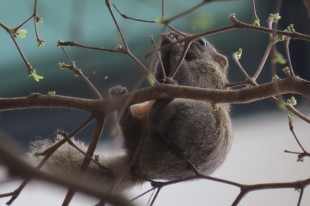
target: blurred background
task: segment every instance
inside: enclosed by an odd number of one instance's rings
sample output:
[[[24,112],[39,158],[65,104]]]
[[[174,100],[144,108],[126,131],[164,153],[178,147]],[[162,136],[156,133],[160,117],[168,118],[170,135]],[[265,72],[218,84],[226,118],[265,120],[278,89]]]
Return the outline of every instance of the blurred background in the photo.
[[[38,13],[43,19],[44,23],[37,26],[41,39],[46,40],[46,46],[38,49],[32,20],[21,28],[28,31],[26,38],[17,40],[23,52],[31,64],[44,79],[38,83],[28,76],[26,68],[11,39],[4,30],[0,28],[0,97],[7,97],[26,96],[33,92],[38,92],[45,94],[54,90],[57,94],[88,98],[95,98],[85,84],[71,73],[60,69],[58,63],[70,63],[56,43],[58,40],[73,41],[86,45],[116,49],[117,45],[122,43],[103,0],[90,1],[80,0],[64,0],[44,1],[38,0]],[[295,144],[288,130],[285,112],[280,111],[276,106],[267,100],[245,105],[233,105],[231,114],[233,119],[235,137],[236,141],[232,149],[232,157],[235,161],[229,159],[222,168],[231,166],[233,172],[224,173],[223,177],[228,178],[234,177],[254,174],[252,170],[241,173],[235,163],[242,165],[242,161],[249,164],[254,156],[248,148],[257,148],[257,156],[261,158],[267,143],[262,141],[266,141],[270,137],[274,142],[270,146],[270,151],[281,143],[282,131],[291,142],[285,146]],[[0,133],[4,136],[14,138],[19,146],[27,146],[35,137],[52,138],[57,128],[69,131],[84,120],[89,114],[79,111],[55,109],[24,110],[0,112]],[[137,87],[136,82],[141,79],[142,73],[138,65],[125,55],[112,53],[65,47],[70,57],[105,97],[109,88],[114,85],[121,84],[131,89]],[[207,39],[222,53],[228,57],[230,63],[229,72],[229,78],[231,82],[243,81],[243,77],[235,66],[231,59],[231,54],[242,48],[243,55],[240,61],[248,73],[252,76],[258,66],[268,43],[268,35],[263,33],[236,30],[210,36]],[[236,13],[237,18],[243,22],[252,23],[253,16],[252,1],[248,0],[215,1],[175,21],[170,24],[182,32],[197,33],[232,24],[227,16],[231,13]],[[124,19],[115,12],[116,17],[132,52],[147,66],[151,63],[144,56],[153,49],[148,36],[153,35],[156,41],[163,29],[161,25],[138,22]],[[306,34],[310,33],[309,19],[302,0],[283,0],[280,11],[281,18],[278,27],[283,30],[290,24],[294,24],[296,31]],[[0,7],[0,22],[12,28],[17,26],[32,14],[34,1],[10,0],[1,0]],[[129,16],[142,19],[153,20],[161,17],[161,1],[142,0],[120,1],[112,1],[120,11]],[[309,59],[310,46],[308,42],[293,39],[290,46],[292,62],[296,73],[307,80],[310,76]],[[188,1],[168,0],[165,5],[165,17],[170,17],[197,4],[199,0]],[[261,21],[261,26],[266,26],[266,21],[270,13],[274,13],[277,1],[259,0],[256,4],[257,14]],[[262,75],[258,80],[259,83],[271,81],[270,61],[268,61]],[[296,95],[301,110],[309,115],[309,102]],[[309,137],[309,128],[307,124],[300,122],[299,130],[302,137]],[[88,140],[93,125],[80,134],[76,138]],[[109,124],[103,136],[102,143],[111,142]],[[281,65],[276,68],[279,76],[285,77],[281,69],[285,66]],[[260,172],[261,166],[253,164],[251,167]],[[276,167],[275,174],[286,169],[280,167]],[[283,47],[280,42],[277,49],[283,54]],[[290,149],[282,145],[281,150],[276,152],[283,154],[282,150]],[[147,86],[145,81],[140,87]],[[293,155],[290,160],[295,164]],[[269,162],[271,166],[276,159]],[[308,164],[304,164],[306,168],[310,168]],[[292,164],[284,167],[291,168]],[[261,132],[270,132],[260,134],[257,130]],[[282,158],[288,158],[287,154]],[[222,175],[220,170],[217,174]]]
[[[90,98],[94,98],[87,86],[71,73],[59,69],[58,62],[70,63],[61,50],[55,46],[58,40],[73,41],[86,45],[115,49],[117,45],[122,43],[106,7],[103,1],[65,0],[67,1],[54,0],[56,1],[38,1],[38,13],[43,19],[44,23],[38,25],[40,37],[46,41],[46,46],[38,49],[32,20],[21,28],[28,31],[26,38],[18,40],[20,47],[31,64],[44,79],[38,83],[27,75],[26,68],[12,41],[3,29],[0,29],[0,97],[26,96],[33,92],[40,92],[44,94],[56,90],[56,94]],[[66,47],[65,49],[71,58],[84,73],[105,97],[109,88],[114,85],[121,84],[131,89],[135,87],[142,74],[139,66],[128,57],[121,54]],[[37,136],[47,136],[53,133],[57,127],[68,131],[88,115],[81,112],[56,109],[31,110],[0,112],[0,131],[20,140],[27,139]],[[172,25],[179,30],[190,33],[196,33],[231,24],[228,15],[235,12],[238,19],[251,24],[253,15],[252,1],[246,0],[233,0],[213,2],[173,22]],[[210,36],[208,38],[220,52],[226,55],[230,61],[229,78],[231,82],[243,81],[242,76],[231,60],[231,54],[240,48],[244,49],[241,63],[251,76],[258,66],[267,46],[268,35],[251,31],[240,31],[236,30]],[[144,23],[124,19],[116,13],[117,19],[122,29],[131,50],[148,67],[149,61],[144,56],[153,49],[148,36],[153,35],[156,41],[163,29],[161,25]],[[33,13],[33,1],[9,0],[2,0],[0,8],[0,21],[10,27],[16,27]],[[305,8],[302,1],[289,1],[283,1],[281,11],[280,29],[284,29],[293,22],[297,31],[308,34],[310,26]],[[113,2],[121,12],[129,16],[142,19],[153,20],[161,16],[161,1],[136,0],[132,1],[118,1]],[[292,61],[297,74],[304,78],[309,79],[309,43],[297,40],[292,40],[291,47]],[[257,112],[263,111],[267,108],[278,109],[267,100],[247,105],[233,105],[232,110],[232,117],[242,116]],[[175,0],[166,2],[165,16],[170,17],[189,8],[200,1],[194,1],[189,2]],[[263,26],[266,26],[266,21],[270,13],[274,11],[275,3],[267,0],[256,1],[257,12]],[[271,80],[270,62],[267,62],[266,67],[258,82],[262,83]],[[282,65],[277,68],[278,76],[284,76],[281,71],[284,66]],[[283,53],[282,43],[279,43],[279,51]]]

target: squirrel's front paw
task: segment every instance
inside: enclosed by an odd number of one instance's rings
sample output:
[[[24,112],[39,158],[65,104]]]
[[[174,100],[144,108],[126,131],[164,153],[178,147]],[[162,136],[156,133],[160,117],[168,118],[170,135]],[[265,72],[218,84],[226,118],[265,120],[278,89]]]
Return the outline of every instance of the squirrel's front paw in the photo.
[[[128,93],[128,91],[126,87],[119,85],[115,86],[114,86],[109,89],[109,93],[111,97],[117,97],[122,95]]]

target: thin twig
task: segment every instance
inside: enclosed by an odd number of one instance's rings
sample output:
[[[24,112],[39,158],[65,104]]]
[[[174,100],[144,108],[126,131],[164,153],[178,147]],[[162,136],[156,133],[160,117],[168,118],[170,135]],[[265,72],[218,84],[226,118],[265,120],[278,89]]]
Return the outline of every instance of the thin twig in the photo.
[[[241,64],[240,64],[239,60],[236,55],[233,54],[232,57],[233,60],[237,66],[237,67],[239,70],[244,76],[246,80],[246,82],[250,80],[251,78],[247,73]]]
[[[31,65],[22,51],[14,36],[10,33],[9,34],[17,49],[23,61],[26,66],[27,72],[29,74],[31,74],[33,70]]]
[[[125,19],[136,21],[147,23],[157,23],[153,20],[147,20],[141,19],[130,17],[121,12],[120,11],[113,3],[112,5],[117,12]]]
[[[285,52],[287,60],[288,65],[290,72],[290,76],[294,76],[295,75],[291,60],[290,55],[289,47],[290,39],[291,39],[290,37],[286,37],[284,43]]]
[[[68,47],[66,46],[77,47],[86,49],[97,50],[97,51],[110,52],[126,54],[126,51],[123,49],[112,49],[100,47],[89,46],[85,45],[72,41],[58,41],[57,44],[57,46]]]
[[[264,54],[259,66],[256,71],[252,78],[255,82],[256,80],[261,73],[264,66],[266,62],[272,48],[275,43],[275,42],[272,38],[269,42]]]
[[[71,63],[70,65],[62,65],[61,69],[67,69],[72,72],[80,78],[90,89],[97,98],[102,99],[104,98],[102,96],[96,87],[94,85],[84,74],[81,69],[77,68],[75,62],[70,59],[67,53],[64,49],[65,48],[61,47],[62,50],[65,54],[68,59]]]
[[[300,206],[301,205],[301,201],[304,193],[304,188],[301,188],[299,192],[300,193],[299,196],[297,206]]]
[[[278,105],[282,105],[289,111],[290,111],[300,118],[306,122],[310,123],[310,118],[307,117],[291,105],[283,102],[282,100],[276,97],[274,97],[283,94],[279,91],[281,90],[281,86],[277,84],[273,88],[276,92],[278,94],[270,97],[271,101],[272,101]],[[246,76],[247,80],[251,85],[256,87],[260,85],[252,78],[249,78],[248,74],[246,72],[243,68],[238,59],[233,54],[233,59],[236,63],[241,72]],[[263,59],[261,62],[261,66],[263,61]],[[278,79],[277,81],[279,81]],[[265,53],[266,55],[266,52]]]
[[[169,77],[174,78],[174,77],[179,69],[181,65],[182,64],[185,57],[190,46],[191,42],[192,41],[187,41],[184,39],[185,42],[184,42],[182,55],[181,56],[178,60],[176,65],[175,65],[173,69],[172,67],[171,74],[170,72]]]
[[[156,192],[153,198],[152,199],[152,200],[149,205],[152,206],[155,202],[155,201],[157,198],[160,192],[161,188],[160,186],[159,188],[157,188]]]
[[[310,41],[310,35],[308,35],[293,31],[294,32],[288,32],[279,30],[271,29],[264,27],[259,27],[249,24],[242,22],[235,17],[234,16],[230,16],[230,18],[234,24],[234,27],[238,29],[248,30],[252,30],[254,31],[267,33],[271,34],[287,36],[293,39],[299,39],[303,40]]]
[[[293,123],[293,121],[289,120],[289,128],[294,137],[294,138],[298,144],[300,148],[301,148],[303,152],[307,152],[302,145],[297,136],[295,133]]]
[[[256,7],[255,0],[252,0],[253,8],[253,17],[254,21],[255,19],[259,19],[257,15]]]
[[[161,70],[162,70],[163,78],[164,79],[166,79],[166,74],[162,59],[159,51],[154,41],[154,40],[153,36],[150,36],[150,40],[153,46],[155,51],[157,51],[158,62],[159,62]]]
[[[38,21],[39,15],[38,17],[37,6],[37,0],[35,0],[34,6],[33,17],[34,23],[34,27],[37,43],[38,41],[38,46],[40,47],[42,41],[39,35],[37,27]]]
[[[226,85],[226,87],[230,88],[233,87],[242,86],[250,84],[249,83],[249,81],[243,81],[239,82],[228,82]]]
[[[163,22],[166,26],[167,25],[173,21],[192,12],[197,9],[201,7],[207,3],[212,1],[214,0],[204,0],[190,8],[189,9],[179,13],[176,15],[168,19],[164,19]]]
[[[276,189],[290,189],[288,188],[295,189],[300,189],[302,190],[310,184],[310,178],[299,181],[292,182],[274,183],[259,184],[247,185],[241,185],[240,188],[240,192],[233,203],[232,206],[234,206],[238,205],[243,198],[247,193],[259,190]]]
[[[130,200],[131,201],[133,201],[145,195],[150,192],[155,190],[155,188],[152,188],[148,190],[135,197]]]
[[[106,6],[108,9],[111,17],[112,17],[114,24],[116,27],[121,38],[124,45],[126,51],[130,50],[129,49],[127,42],[123,34],[122,30],[121,30],[119,25],[112,10],[110,0],[105,0]]]
[[[275,43],[272,48],[272,50],[270,54],[270,57],[272,61],[270,61],[271,63],[271,68],[272,76],[275,76],[276,74],[276,62],[274,62],[274,58],[275,59],[277,54],[278,54],[277,46]],[[282,0],[276,0],[274,12],[274,14],[280,13],[281,3],[282,5]],[[271,25],[271,29],[277,30],[278,28],[278,24],[276,23]],[[277,35],[274,33],[272,34],[270,34],[269,38],[275,37]]]
[[[105,166],[100,164],[99,162],[94,159],[81,149],[75,144],[74,143],[69,137],[68,134],[63,131],[58,131],[57,134],[62,135],[60,136],[64,137],[70,146],[71,146],[77,150],[81,153],[86,157],[89,159],[99,167],[104,170],[109,171]]]
[[[165,1],[163,0],[162,0],[161,4],[162,6],[161,10],[161,14],[162,20],[164,18],[165,14],[165,8],[164,10],[165,6],[164,8],[165,3],[164,5]]]

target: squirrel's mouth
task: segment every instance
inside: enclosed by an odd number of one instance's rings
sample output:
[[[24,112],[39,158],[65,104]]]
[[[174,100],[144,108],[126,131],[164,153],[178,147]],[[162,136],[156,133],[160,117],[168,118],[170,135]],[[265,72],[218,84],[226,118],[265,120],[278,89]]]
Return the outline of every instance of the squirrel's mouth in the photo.
[[[170,55],[171,57],[171,48],[173,44],[171,44],[177,41],[177,34],[171,32],[169,33],[160,35],[161,42],[160,43],[161,48],[160,53],[163,68],[166,76],[169,76],[171,72],[172,67],[171,62]]]
[[[174,42],[178,41],[177,40],[176,34],[175,34],[171,32],[167,34],[162,34],[160,35],[161,41],[161,45],[162,47]]]

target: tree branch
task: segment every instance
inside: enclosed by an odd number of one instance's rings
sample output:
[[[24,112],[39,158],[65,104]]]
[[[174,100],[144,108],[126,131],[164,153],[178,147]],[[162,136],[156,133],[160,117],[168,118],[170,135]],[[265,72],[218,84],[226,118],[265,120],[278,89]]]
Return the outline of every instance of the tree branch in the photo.
[[[14,171],[14,175],[24,178],[28,178],[41,180],[78,190],[89,195],[94,196],[100,198],[104,198],[108,202],[112,203],[114,205],[124,206],[128,206],[132,205],[126,199],[119,195],[112,194],[104,192],[95,186],[91,186],[90,184],[87,184],[70,179],[70,177],[63,177],[49,174],[41,171],[31,166],[27,163],[23,161],[18,157],[6,149],[0,143],[0,151],[1,163],[7,166],[10,171]]]
[[[131,98],[130,104],[134,104],[156,99],[173,98],[184,98],[208,101],[214,103],[220,103],[241,104],[253,102],[282,94],[291,93],[299,94],[307,98],[310,98],[310,82],[298,77],[289,77],[257,86],[235,90],[222,90],[175,85],[162,84],[131,92],[123,96],[111,99],[96,100],[81,98],[56,95],[52,95],[32,94],[26,97],[0,98],[0,111],[36,108],[64,108],[81,110],[90,112],[107,113],[117,110],[122,106],[122,102],[126,101],[129,98]]]

